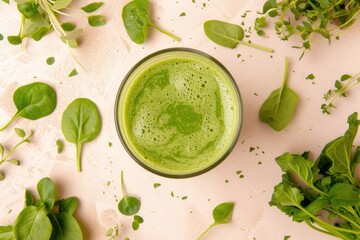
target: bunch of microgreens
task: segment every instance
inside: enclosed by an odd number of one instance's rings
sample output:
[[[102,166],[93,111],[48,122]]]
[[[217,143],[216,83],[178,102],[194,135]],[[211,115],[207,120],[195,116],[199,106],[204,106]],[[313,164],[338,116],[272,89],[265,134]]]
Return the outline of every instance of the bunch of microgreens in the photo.
[[[338,37],[343,29],[351,25],[358,20],[358,15],[360,12],[360,1],[342,0],[335,1],[325,0],[308,1],[306,0],[267,0],[263,6],[263,10],[260,17],[256,18],[255,23],[255,29],[260,36],[265,35],[264,28],[267,26],[269,18],[274,18],[274,27],[281,40],[287,40],[293,35],[297,34],[301,36],[302,42],[302,46],[295,46],[295,48],[300,48],[304,50],[303,53],[310,48],[316,34],[317,35],[322,36],[330,42],[333,36]]]
[[[20,161],[12,158],[12,155],[17,148],[24,143],[30,143],[30,139],[32,136],[34,132],[31,130],[28,135],[23,129],[18,128],[14,128],[15,132],[21,139],[21,141],[19,142],[7,152],[5,152],[5,150],[2,144],[0,144],[0,165],[4,163],[10,163],[16,165],[20,165]],[[0,172],[0,181],[4,180],[5,176],[3,172],[1,170]]]
[[[334,89],[331,89],[327,91],[328,92],[324,94],[324,100],[329,102],[321,105],[321,109],[323,113],[331,114],[330,113],[330,109],[335,108],[334,102],[335,102],[338,97],[347,97],[347,94],[350,89],[359,84],[360,84],[360,72],[355,75],[343,74],[340,78],[340,80],[336,80],[334,85]]]
[[[21,21],[19,33],[16,35],[8,36],[9,43],[16,45],[22,44],[24,38],[30,38],[36,41],[41,40],[46,35],[54,30],[60,35],[60,39],[71,48],[76,48],[78,45],[78,39],[83,30],[80,28],[76,28],[76,25],[72,22],[62,22],[59,18],[60,15],[65,16],[71,16],[65,12],[73,0],[14,0],[17,4],[17,8],[21,15]],[[102,15],[91,15],[87,17],[89,25],[95,27],[104,25],[106,21],[105,17]],[[103,5],[103,2],[93,2],[81,8],[85,13],[91,13],[95,11]],[[9,0],[3,0],[4,2],[9,3]]]

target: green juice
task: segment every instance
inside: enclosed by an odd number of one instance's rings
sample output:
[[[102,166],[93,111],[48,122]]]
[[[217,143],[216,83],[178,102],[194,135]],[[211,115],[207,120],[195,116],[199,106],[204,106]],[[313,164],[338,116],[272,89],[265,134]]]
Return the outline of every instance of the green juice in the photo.
[[[235,143],[239,132],[241,106],[239,94],[228,72],[207,56],[189,51],[168,51],[154,56],[143,62],[131,72],[121,90],[117,110],[117,119],[122,139],[129,152],[141,165],[161,175],[179,177],[195,175],[211,168],[224,159]]]

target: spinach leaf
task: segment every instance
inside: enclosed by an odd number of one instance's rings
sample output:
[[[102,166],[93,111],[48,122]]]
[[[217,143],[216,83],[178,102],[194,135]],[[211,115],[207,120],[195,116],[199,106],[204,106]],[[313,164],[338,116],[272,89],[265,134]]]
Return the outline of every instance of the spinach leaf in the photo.
[[[101,130],[102,122],[100,114],[97,107],[95,103],[90,100],[86,98],[79,98],[71,102],[68,106],[63,113],[62,118],[61,125],[62,131],[66,140],[70,142],[75,144],[76,148],[76,154],[77,170],[81,173],[81,156],[83,144],[84,144],[93,140],[98,136]]]
[[[57,103],[55,90],[46,83],[39,82],[35,82],[18,88],[14,93],[13,100],[16,106],[17,110],[16,114],[11,118],[7,124],[0,129],[0,131],[5,129],[15,120],[19,117],[22,117],[27,119],[34,120],[47,116],[52,113],[55,109]]]
[[[84,12],[89,13],[93,12],[100,8],[103,4],[103,2],[94,2],[92,3],[91,3],[83,7],[81,7],[81,8]]]
[[[141,203],[139,199],[135,197],[127,195],[127,193],[125,189],[125,185],[123,179],[123,173],[121,170],[121,185],[123,196],[118,205],[118,209],[123,215],[130,216],[136,214],[140,209]]]
[[[0,226],[0,239],[5,240],[14,240],[13,231],[13,226],[9,225],[10,226]]]
[[[71,197],[64,199],[59,202],[59,212],[63,213],[67,213],[71,215],[73,214],[77,207],[78,201],[79,200],[75,197]]]
[[[344,207],[348,206],[352,206],[360,204],[360,197],[359,199],[360,194],[360,190],[356,188],[356,186],[352,184],[346,183],[338,183],[333,186],[329,191],[329,198],[333,207],[336,208]]]
[[[26,189],[25,192],[25,204],[26,208],[28,206],[32,206],[34,202],[34,199],[32,194],[31,193],[31,192]]]
[[[281,87],[271,92],[270,96],[268,97],[262,105],[259,111],[259,117],[261,121],[266,123],[275,130],[279,131],[286,127],[292,119],[298,99],[297,95],[291,88],[287,87],[288,69],[288,59],[286,56],[285,61],[285,66],[283,82]]]
[[[244,37],[244,30],[238,25],[233,24],[217,20],[209,20],[204,23],[204,31],[207,37],[214,42],[222,46],[229,48],[235,48],[239,44],[240,44],[255,48],[269,52],[274,52],[274,50],[261,46],[254,44],[248,42],[242,41]]]
[[[33,206],[28,206],[21,211],[17,218],[15,222],[14,229],[14,233],[15,239],[28,239],[45,240],[49,240],[51,235],[52,230],[52,226],[50,221],[44,209],[45,208],[40,208]]]
[[[141,44],[145,42],[147,35],[148,27],[150,26],[167,35],[177,41],[180,41],[180,38],[162,29],[156,25],[150,20],[149,11],[149,0],[133,0],[124,6],[122,12],[122,18],[127,32],[131,40],[137,44]]]
[[[41,200],[47,209],[49,209],[53,208],[56,198],[55,187],[53,182],[49,177],[48,179],[47,177],[40,180],[37,185],[38,194],[39,194]]]
[[[232,215],[234,207],[234,203],[230,202],[225,202],[218,205],[214,208],[212,213],[214,221],[197,239],[198,240],[199,240],[212,228],[217,225],[222,224],[226,224],[230,222]]]
[[[51,222],[53,226],[53,229],[50,240],[82,240],[83,236],[79,225],[75,219],[71,214],[64,212],[60,212],[62,213],[54,214],[50,214],[49,217]]]

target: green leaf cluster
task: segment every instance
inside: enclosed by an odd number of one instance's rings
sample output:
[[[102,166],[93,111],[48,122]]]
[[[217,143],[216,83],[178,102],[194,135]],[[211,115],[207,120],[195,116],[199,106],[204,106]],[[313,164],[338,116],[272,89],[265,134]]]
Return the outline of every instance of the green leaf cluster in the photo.
[[[38,182],[37,187],[39,197],[36,201],[30,191],[26,190],[25,195],[25,207],[18,215],[13,225],[5,226],[0,226],[0,239],[7,240],[21,240],[26,239],[49,240],[67,240],[71,239],[82,240],[83,238],[82,232],[80,227],[73,215],[77,207],[78,201],[77,197],[71,197],[59,200],[56,200],[56,190],[53,181],[49,178],[45,177]]]
[[[30,139],[33,135],[34,132],[31,130],[28,135],[24,130],[19,128],[14,128],[15,132],[21,139],[21,141],[19,142],[14,146],[7,152],[5,152],[5,149],[3,145],[1,143],[0,146],[0,165],[4,163],[9,163],[15,165],[20,165],[20,161],[16,159],[12,158],[12,155],[18,147],[24,143],[30,143]],[[6,175],[2,172],[4,171],[0,171],[0,181],[4,180],[5,176]]]
[[[295,46],[304,50],[303,52],[311,48],[311,44],[315,35],[320,36],[328,40],[329,45],[333,36],[338,36],[343,29],[353,24],[358,19],[358,15],[360,12],[360,1],[337,0],[339,1],[331,0],[299,1],[300,0],[268,0],[264,3],[260,18],[256,18],[254,25],[254,27],[258,34],[262,36],[265,34],[264,29],[268,26],[269,18],[273,18],[275,32],[279,36],[281,40],[287,40],[294,35],[300,35],[302,42],[302,46]]]
[[[55,29],[59,34],[61,39],[67,44],[71,47],[77,47],[77,38],[81,31],[80,29],[69,32],[62,28],[62,24],[58,17],[59,13],[65,15],[62,11],[69,6],[72,0],[58,0],[54,1],[40,0],[14,0],[17,4],[17,8],[20,13],[21,17],[21,23],[18,35],[8,36],[8,41],[12,44],[16,45],[21,44],[24,38],[30,38],[36,41],[40,40],[46,35],[51,32]]]
[[[353,113],[348,118],[348,122],[349,126],[344,135],[337,138],[326,144],[316,161],[309,159],[309,151],[302,154],[292,154],[287,152],[276,158],[276,162],[284,173],[282,180],[279,184],[275,186],[270,205],[275,206],[288,215],[295,221],[300,222],[304,222],[312,228],[319,231],[344,240],[354,240],[359,239],[360,233],[360,182],[357,180],[355,168],[360,164],[360,145],[353,150],[353,145],[360,123],[357,117],[358,113]],[[331,219],[335,224],[330,223]]]
[[[180,38],[165,30],[161,28],[151,21],[149,11],[149,0],[133,0],[124,6],[122,10],[122,17],[125,28],[131,40],[136,43],[140,44],[144,43],[147,37],[148,28],[153,27],[162,33],[172,38],[177,41],[180,41]]]
[[[325,113],[330,114],[330,110],[334,108],[336,108],[334,104],[335,101],[340,97],[347,97],[348,91],[357,85],[360,84],[360,72],[355,75],[343,74],[340,78],[340,79],[335,81],[334,85],[334,89],[330,89],[325,93],[323,98],[326,102],[321,105],[321,109],[323,113]]]

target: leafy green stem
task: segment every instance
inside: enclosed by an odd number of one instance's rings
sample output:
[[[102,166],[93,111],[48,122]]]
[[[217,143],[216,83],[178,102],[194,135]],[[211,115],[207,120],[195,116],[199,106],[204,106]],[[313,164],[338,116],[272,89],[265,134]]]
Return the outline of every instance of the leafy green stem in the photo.
[[[29,140],[33,135],[34,131],[32,129],[27,137],[22,139],[22,141],[21,141],[14,146],[6,155],[4,155],[0,162],[0,164],[1,164],[6,161],[17,148],[21,145],[26,142],[29,142]]]
[[[180,41],[181,39],[175,35],[161,28],[150,21],[148,21],[148,25],[152,26],[153,27],[159,31],[160,32],[166,35],[167,35],[177,41]]]
[[[3,131],[5,129],[15,121],[20,114],[19,110],[4,126],[0,128],[0,131]]]
[[[243,45],[247,46],[260,50],[272,53],[274,52],[274,49],[269,48],[256,44],[251,43],[246,41],[238,41],[238,43]]]
[[[79,143],[77,144],[76,145],[76,157],[77,171],[80,172],[82,171],[81,162],[81,157],[82,147],[83,145]]]
[[[338,211],[336,211],[330,208],[323,208],[326,210],[337,215],[344,220],[345,220],[351,223],[351,224],[359,229],[360,229],[360,226],[357,220],[359,219],[356,219],[356,223],[352,218],[350,218],[347,216]],[[356,213],[352,213],[353,216],[357,218],[358,218]],[[348,207],[347,210],[349,210]],[[350,210],[349,212],[351,212]]]
[[[212,224],[210,225],[209,226],[197,239],[196,237],[196,240],[200,240],[203,236],[204,237],[207,232],[214,226],[216,225]]]

